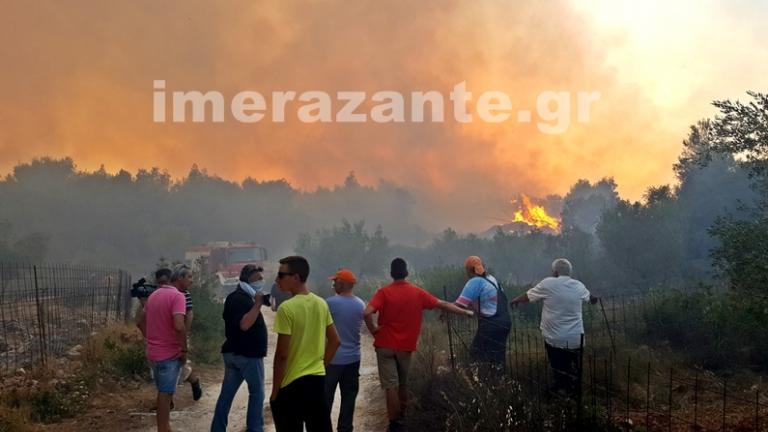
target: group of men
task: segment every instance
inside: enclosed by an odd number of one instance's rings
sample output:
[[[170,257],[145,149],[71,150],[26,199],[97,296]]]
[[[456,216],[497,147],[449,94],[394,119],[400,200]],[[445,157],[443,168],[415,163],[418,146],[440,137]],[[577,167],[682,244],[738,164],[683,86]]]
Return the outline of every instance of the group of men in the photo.
[[[385,391],[389,431],[405,431],[408,402],[408,376],[412,354],[416,351],[424,310],[438,309],[448,313],[478,317],[478,329],[471,348],[471,358],[489,374],[502,373],[505,366],[506,341],[511,327],[507,299],[498,281],[488,274],[480,257],[472,256],[465,261],[467,282],[455,303],[443,301],[408,281],[408,264],[400,257],[390,263],[391,283],[377,290],[367,305],[354,294],[355,274],[343,268],[330,278],[335,295],[323,300],[306,287],[310,269],[308,261],[299,255],[282,258],[275,281],[277,289],[287,295],[278,306],[273,298],[271,305],[275,311],[274,328],[277,338],[273,368],[273,382],[269,402],[277,432],[310,431],[332,432],[331,407],[338,387],[342,396],[336,431],[352,432],[355,402],[359,387],[362,324],[373,334],[380,382]],[[225,373],[211,426],[211,432],[226,431],[231,403],[244,380],[249,392],[246,425],[247,432],[263,431],[263,408],[265,396],[264,359],[267,355],[267,327],[261,310],[268,302],[265,297],[263,269],[247,264],[241,271],[238,287],[224,300],[225,340],[221,350],[224,359]],[[583,343],[582,302],[595,300],[581,283],[570,277],[571,265],[567,260],[559,259],[553,263],[553,275],[509,303],[513,307],[519,303],[544,301],[541,328],[559,391],[572,391],[579,351]],[[185,310],[178,297],[191,281],[191,273],[173,270],[170,285],[163,285],[149,297],[145,308],[148,359],[153,362],[155,380],[158,390],[158,431],[170,430],[168,416],[181,367],[186,361],[187,346],[184,320]]]

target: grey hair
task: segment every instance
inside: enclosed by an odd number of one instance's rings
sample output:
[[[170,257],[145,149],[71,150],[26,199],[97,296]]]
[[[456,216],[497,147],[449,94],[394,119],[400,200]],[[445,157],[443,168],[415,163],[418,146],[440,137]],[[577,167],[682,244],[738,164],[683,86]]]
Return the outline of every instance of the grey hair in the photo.
[[[552,264],[552,271],[556,273],[561,276],[570,276],[572,269],[572,265],[567,259],[563,258],[559,258],[554,260]]]
[[[179,264],[174,267],[172,273],[170,281],[174,282],[183,278],[192,273],[192,269],[188,265],[184,264]]]

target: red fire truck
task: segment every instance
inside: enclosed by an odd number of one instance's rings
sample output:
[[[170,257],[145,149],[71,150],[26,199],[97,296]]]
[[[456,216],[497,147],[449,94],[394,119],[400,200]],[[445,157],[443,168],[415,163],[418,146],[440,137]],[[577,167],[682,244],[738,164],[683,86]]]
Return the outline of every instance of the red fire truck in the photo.
[[[217,276],[223,293],[227,293],[234,289],[238,282],[239,275],[242,267],[248,264],[264,267],[268,258],[266,249],[253,242],[239,242],[217,241],[191,247],[185,254],[185,260],[190,264],[196,264],[201,257],[207,258],[207,269],[201,269]]]

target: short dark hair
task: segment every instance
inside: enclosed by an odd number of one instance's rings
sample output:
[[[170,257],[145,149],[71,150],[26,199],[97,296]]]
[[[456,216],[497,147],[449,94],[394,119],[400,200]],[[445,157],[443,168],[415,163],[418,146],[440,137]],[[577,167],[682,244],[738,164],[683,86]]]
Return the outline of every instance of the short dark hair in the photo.
[[[157,281],[162,278],[164,277],[170,280],[170,279],[172,275],[172,270],[168,268],[161,268],[155,271],[155,281]]]
[[[263,272],[263,267],[258,267],[252,264],[248,264],[242,267],[240,274],[239,280],[243,282],[247,282],[254,273]]]
[[[390,274],[392,278],[396,280],[405,279],[408,275],[407,263],[403,258],[399,258],[399,257],[392,260],[390,267]]]
[[[294,274],[298,274],[301,281],[303,283],[307,281],[310,271],[310,267],[308,262],[305,257],[299,256],[290,256],[279,260],[279,263],[288,266],[290,273]]]

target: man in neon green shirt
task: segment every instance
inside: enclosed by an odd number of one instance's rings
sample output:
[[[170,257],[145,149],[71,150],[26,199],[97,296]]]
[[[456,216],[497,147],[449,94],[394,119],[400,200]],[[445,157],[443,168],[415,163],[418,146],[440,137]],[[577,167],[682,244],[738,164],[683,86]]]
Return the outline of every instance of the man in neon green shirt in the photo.
[[[306,424],[306,432],[332,432],[330,413],[325,396],[325,366],[329,364],[341,344],[326,301],[307,290],[306,283],[309,273],[309,264],[305,258],[297,256],[282,258],[276,281],[280,290],[291,293],[294,297],[282,303],[278,309],[274,324],[274,329],[278,336],[274,365],[273,386],[270,403],[275,425],[277,432],[302,432]]]

